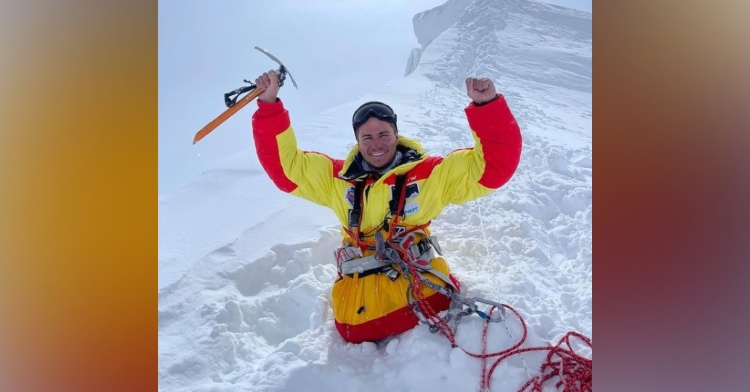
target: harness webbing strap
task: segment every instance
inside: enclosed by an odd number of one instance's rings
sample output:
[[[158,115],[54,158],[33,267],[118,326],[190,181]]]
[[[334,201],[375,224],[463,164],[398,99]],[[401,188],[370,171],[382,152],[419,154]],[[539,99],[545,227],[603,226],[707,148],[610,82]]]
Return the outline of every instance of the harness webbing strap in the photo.
[[[359,238],[360,232],[359,228],[362,216],[362,197],[363,191],[365,184],[365,179],[360,181],[356,181],[355,186],[354,195],[353,208],[349,210],[348,221],[349,229],[355,237],[355,241],[359,242],[361,239]]]
[[[407,173],[396,176],[395,184],[394,189],[393,196],[389,203],[391,215],[395,217],[401,215],[403,212],[403,201],[405,197],[405,192],[404,185],[407,177]]]
[[[363,212],[363,195],[366,184],[367,185],[369,178],[363,180],[359,180],[355,182],[354,196],[353,205],[348,214],[348,231],[359,246],[364,239],[360,228]],[[387,222],[387,217],[383,223],[385,230],[390,232],[390,236],[393,236],[393,232],[395,227],[401,219],[403,213],[405,196],[405,184],[408,173],[396,175],[395,184],[389,206],[391,221]]]
[[[422,272],[431,274],[438,278],[453,289],[454,293],[459,291],[453,282],[447,275],[431,266],[431,261],[438,256],[435,245],[437,240],[432,236],[430,241],[425,240],[421,243],[422,247],[416,244],[405,249],[411,256],[410,263],[417,267],[421,277]],[[359,273],[361,278],[367,274],[380,272],[391,266],[394,262],[393,260],[380,258],[377,254],[372,256],[352,258],[348,260],[343,260],[337,263],[339,274],[352,276],[355,273]],[[444,290],[442,286],[434,285],[430,287],[446,296],[450,296],[450,292]],[[344,250],[348,249],[347,247],[339,248]],[[427,284],[433,283],[428,281]],[[420,250],[424,247],[424,251]]]
[[[393,195],[389,204],[391,216],[390,228],[386,225],[385,230],[389,232],[389,238],[394,238],[395,229],[402,219],[405,201],[406,187],[404,186],[408,173],[408,172],[396,177]]]

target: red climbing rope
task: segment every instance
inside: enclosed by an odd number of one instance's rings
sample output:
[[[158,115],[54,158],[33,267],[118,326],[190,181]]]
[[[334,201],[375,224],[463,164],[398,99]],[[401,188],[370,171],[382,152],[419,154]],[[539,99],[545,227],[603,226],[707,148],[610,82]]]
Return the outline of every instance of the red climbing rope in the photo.
[[[408,262],[406,265],[411,276],[415,277],[412,281],[412,291],[416,299],[417,305],[423,314],[441,333],[447,337],[454,347],[456,347],[454,332],[447,323],[429,304],[422,290],[421,279],[417,278],[420,276],[415,266]],[[392,247],[397,251],[402,258],[402,260],[408,260],[412,257],[406,250],[398,246]]]
[[[557,377],[556,387],[563,392],[581,392],[592,391],[592,361],[575,352],[570,341],[571,337],[578,338],[590,348],[593,348],[591,339],[579,333],[572,331],[567,332],[555,346],[519,348],[527,338],[527,326],[521,315],[511,306],[503,304],[503,306],[514,313],[520,321],[523,329],[522,337],[510,348],[502,351],[487,353],[487,340],[490,322],[486,320],[483,330],[481,348],[481,353],[473,353],[462,348],[456,344],[454,332],[425,301],[420,289],[419,284],[415,282],[414,292],[419,297],[417,301],[430,321],[438,322],[435,324],[451,343],[453,347],[458,347],[468,355],[482,360],[482,371],[479,392],[490,391],[492,374],[500,363],[508,358],[521,353],[539,351],[547,351],[546,359],[541,365],[539,375],[533,377],[522,386],[518,392],[542,392],[542,386],[549,381]],[[486,360],[497,357],[488,369]],[[497,308],[493,306],[488,313],[490,317]]]
[[[500,363],[509,357],[526,352],[547,351],[547,356],[540,368],[540,374],[531,378],[517,392],[542,392],[542,386],[549,381],[557,378],[556,386],[558,390],[562,387],[562,392],[583,392],[592,391],[592,360],[585,357],[575,352],[570,341],[571,337],[577,338],[592,349],[592,343],[591,339],[579,333],[572,331],[567,332],[555,346],[519,348],[527,338],[527,326],[521,315],[513,308],[505,303],[501,305],[513,312],[519,319],[523,329],[523,334],[519,341],[506,350],[491,353],[487,353],[487,339],[491,316],[498,307],[492,306],[486,318],[482,336],[481,353],[470,352],[458,346],[455,340],[455,332],[439,314],[429,305],[423,292],[419,273],[411,263],[406,263],[406,267],[414,278],[412,282],[412,291],[421,312],[430,322],[437,329],[449,340],[453,347],[459,348],[468,355],[482,360],[482,371],[479,392],[489,391],[493,372]],[[397,246],[393,246],[404,260],[409,260],[410,256],[406,250]],[[496,357],[491,366],[487,369],[487,359]]]
[[[586,344],[589,348],[593,348],[591,339],[577,332],[568,331],[555,346],[522,348],[511,349],[497,358],[488,370],[483,367],[482,372],[482,380],[480,386],[481,391],[489,390],[492,374],[497,366],[504,360],[514,355],[526,352],[539,351],[547,351],[546,361],[541,364],[540,374],[531,378],[520,388],[518,392],[541,392],[544,384],[554,378],[558,378],[556,385],[558,391],[562,385],[564,392],[592,391],[592,360],[576,353],[570,342],[571,337],[576,337]],[[523,328],[523,336],[520,343],[524,342],[527,335],[527,328],[525,322],[519,313],[509,305],[503,304],[504,307],[512,311],[519,319]],[[482,339],[483,350],[486,345],[488,323],[486,323]],[[494,306],[490,311],[490,315],[495,309]]]

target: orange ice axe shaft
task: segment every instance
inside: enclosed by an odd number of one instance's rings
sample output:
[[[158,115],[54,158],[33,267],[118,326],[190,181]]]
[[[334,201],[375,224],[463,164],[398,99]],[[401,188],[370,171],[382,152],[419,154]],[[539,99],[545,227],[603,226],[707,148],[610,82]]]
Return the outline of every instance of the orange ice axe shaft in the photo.
[[[228,108],[194,135],[193,145],[195,144],[206,136],[242,108],[259,96],[264,90],[259,88],[250,81],[245,79],[244,82],[251,84],[248,86],[243,86],[225,94],[224,93],[225,103]],[[279,86],[283,86],[283,83],[287,75],[289,76],[296,89],[297,85],[291,74],[280,60],[265,50],[256,46],[255,48],[266,55],[281,66],[277,71],[279,78]],[[240,94],[248,93],[244,97],[239,98]]]
[[[256,88],[251,92],[240,99],[230,107],[196,133],[193,142],[195,144],[206,136],[226,120],[261,94],[264,90]]]

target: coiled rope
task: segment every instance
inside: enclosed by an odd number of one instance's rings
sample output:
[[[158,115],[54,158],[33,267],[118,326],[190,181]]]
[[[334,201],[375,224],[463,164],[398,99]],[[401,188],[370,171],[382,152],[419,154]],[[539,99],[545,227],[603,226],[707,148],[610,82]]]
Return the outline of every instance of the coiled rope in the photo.
[[[410,281],[409,300],[415,313],[421,321],[428,324],[433,332],[441,332],[449,341],[454,348],[458,348],[468,355],[482,360],[479,392],[489,391],[493,372],[501,362],[510,357],[528,352],[547,351],[546,359],[541,365],[539,375],[533,377],[526,368],[530,378],[518,392],[542,392],[542,386],[549,381],[557,378],[556,387],[565,392],[580,392],[592,390],[592,360],[576,352],[570,342],[571,337],[578,338],[591,349],[592,345],[591,339],[579,333],[571,331],[565,334],[555,346],[533,347],[520,348],[526,340],[528,333],[526,323],[520,314],[512,306],[505,304],[493,305],[486,314],[478,309],[476,305],[471,306],[469,311],[458,314],[458,316],[476,313],[485,320],[481,343],[482,353],[468,351],[457,344],[455,338],[455,331],[448,323],[448,319],[441,317],[429,304],[422,290],[422,284],[465,305],[470,300],[493,304],[493,302],[474,298],[469,299],[441,286],[437,285],[423,277],[420,271],[411,263],[413,256],[397,244],[385,243],[381,236],[377,236],[381,257],[398,264],[404,273],[404,277]],[[516,315],[523,329],[522,337],[508,349],[496,352],[487,353],[487,340],[490,322],[507,322],[504,310],[498,308],[500,305]],[[493,317],[493,313],[499,310],[504,314],[501,318]],[[495,359],[488,369],[487,362],[490,358]],[[512,341],[513,338],[506,323],[505,327]],[[408,274],[414,278],[409,279]]]

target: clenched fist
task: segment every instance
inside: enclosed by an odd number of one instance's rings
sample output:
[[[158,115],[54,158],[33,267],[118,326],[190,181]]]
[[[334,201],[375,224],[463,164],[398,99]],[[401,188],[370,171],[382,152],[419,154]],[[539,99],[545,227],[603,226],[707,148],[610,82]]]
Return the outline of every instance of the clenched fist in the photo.
[[[475,104],[483,104],[495,98],[497,94],[494,84],[489,78],[474,78],[470,77],[465,80],[467,91],[467,95],[472,99]]]
[[[264,73],[257,78],[256,77],[255,83],[257,88],[264,90],[258,97],[258,100],[269,103],[275,102],[280,88],[279,84],[278,75],[275,70],[271,70]]]

